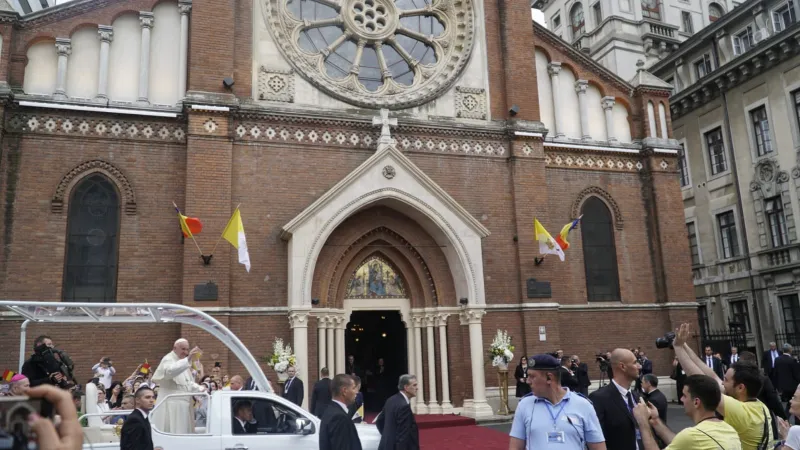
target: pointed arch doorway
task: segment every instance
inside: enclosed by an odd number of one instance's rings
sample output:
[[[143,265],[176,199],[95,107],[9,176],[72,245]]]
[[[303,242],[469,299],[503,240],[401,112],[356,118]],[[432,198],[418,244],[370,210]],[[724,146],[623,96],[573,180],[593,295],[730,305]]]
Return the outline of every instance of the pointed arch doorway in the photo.
[[[396,381],[401,374],[409,373],[410,362],[413,357],[407,329],[410,322],[411,302],[408,295],[406,282],[399,271],[382,254],[376,253],[366,258],[358,267],[348,281],[342,305],[348,322],[345,331],[345,366],[347,373],[355,372],[361,379],[366,411],[376,412],[381,410],[385,401],[396,389]]]

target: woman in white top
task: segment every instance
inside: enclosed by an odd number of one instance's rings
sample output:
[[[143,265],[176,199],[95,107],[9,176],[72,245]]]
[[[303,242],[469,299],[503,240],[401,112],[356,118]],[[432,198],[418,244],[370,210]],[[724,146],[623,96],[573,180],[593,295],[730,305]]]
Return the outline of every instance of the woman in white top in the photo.
[[[102,384],[98,384],[97,397],[97,403],[98,413],[102,414],[103,413],[107,413],[111,410],[106,400],[106,393],[102,386]],[[106,416],[102,416],[102,420],[106,423],[108,423],[111,417],[110,415]]]
[[[786,420],[777,417],[778,423],[779,433],[782,439],[780,449],[783,450],[800,450],[800,425],[791,426]],[[789,413],[797,417],[800,417],[800,387],[799,385],[790,401]]]

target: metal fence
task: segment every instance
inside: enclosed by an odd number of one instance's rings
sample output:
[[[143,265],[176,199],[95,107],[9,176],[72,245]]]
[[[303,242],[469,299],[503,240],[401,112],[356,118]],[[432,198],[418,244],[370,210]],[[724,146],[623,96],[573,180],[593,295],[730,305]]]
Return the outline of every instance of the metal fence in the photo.
[[[739,352],[746,351],[756,352],[755,347],[747,347],[747,337],[745,331],[739,327],[732,327],[734,328],[711,330],[705,330],[700,337],[701,353],[706,346],[710,346],[714,353],[720,353],[724,361],[729,361],[731,353],[731,347],[737,347]]]
[[[794,332],[779,331],[775,333],[775,342],[778,348],[782,353],[782,344],[788,343],[793,346],[792,354],[795,356],[800,356],[800,333]]]

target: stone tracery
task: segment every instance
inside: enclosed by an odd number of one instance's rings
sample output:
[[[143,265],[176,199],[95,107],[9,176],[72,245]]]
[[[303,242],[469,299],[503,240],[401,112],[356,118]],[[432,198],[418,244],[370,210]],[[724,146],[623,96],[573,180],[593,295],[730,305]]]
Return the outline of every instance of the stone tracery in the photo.
[[[347,102],[366,107],[406,108],[424,103],[443,93],[452,83],[468,61],[473,44],[474,24],[472,0],[265,0],[264,16],[276,42],[292,65],[310,82],[329,94]]]

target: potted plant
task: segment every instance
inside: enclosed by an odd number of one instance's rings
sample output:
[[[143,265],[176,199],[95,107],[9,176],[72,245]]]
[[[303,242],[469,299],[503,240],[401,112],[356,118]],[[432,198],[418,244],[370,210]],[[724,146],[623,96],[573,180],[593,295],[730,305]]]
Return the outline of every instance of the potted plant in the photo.
[[[500,370],[508,370],[508,365],[511,360],[513,360],[513,353],[514,347],[511,342],[511,338],[505,330],[498,330],[491,345],[490,354],[492,361],[492,365]]]
[[[286,381],[288,377],[287,371],[290,366],[294,366],[296,363],[296,358],[290,345],[284,343],[282,339],[276,338],[273,344],[273,354],[265,358],[268,365],[274,369],[280,381]]]

